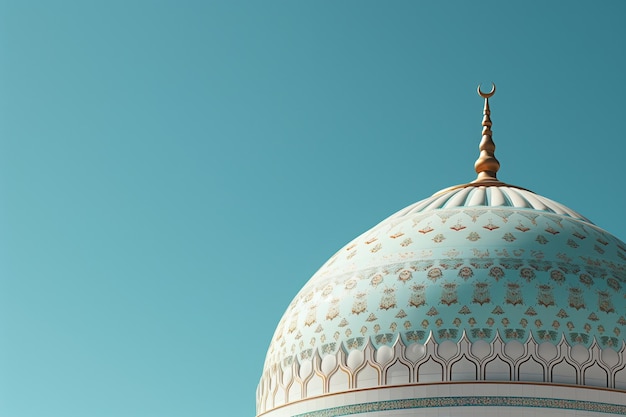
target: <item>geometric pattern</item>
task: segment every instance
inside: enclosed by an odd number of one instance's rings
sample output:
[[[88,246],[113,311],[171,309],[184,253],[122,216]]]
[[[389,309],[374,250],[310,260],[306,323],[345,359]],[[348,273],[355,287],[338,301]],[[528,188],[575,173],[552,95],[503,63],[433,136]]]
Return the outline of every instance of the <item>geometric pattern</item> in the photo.
[[[303,360],[311,356],[316,348],[323,354],[336,352],[341,346],[345,349],[362,348],[370,338],[375,346],[389,345],[398,334],[407,342],[422,342],[431,330],[438,341],[458,340],[464,329],[472,340],[491,340],[497,330],[506,339],[525,340],[530,332],[536,338],[557,344],[563,332],[571,343],[589,346],[594,338],[604,347],[618,347],[626,330],[626,244],[591,224],[563,216],[527,210],[447,209],[428,213],[418,213],[392,226],[384,223],[352,242],[334,256],[304,287],[289,307],[278,327],[267,357],[275,360],[300,355]]]
[[[259,413],[299,400],[323,395],[377,387],[390,387],[400,385],[413,385],[459,381],[533,382],[591,386],[626,391],[626,345],[622,345],[619,351],[603,350],[595,343],[588,349],[580,345],[573,347],[563,338],[558,345],[535,340],[531,335],[523,344],[516,341],[505,342],[497,335],[489,344],[482,341],[472,343],[464,334],[458,343],[454,344],[448,341],[443,345],[438,344],[432,337],[428,338],[425,345],[415,344],[405,345],[399,337],[392,347],[376,348],[369,343],[362,351],[354,350],[347,354],[343,351],[322,358],[318,355],[307,361],[293,363],[288,367],[276,367],[265,372],[257,391],[257,405]],[[374,381],[367,381],[367,375],[375,377]]]
[[[465,340],[471,345],[489,344],[499,340],[503,345],[513,341],[522,345],[546,343],[557,349],[580,347],[589,352],[594,349],[620,351],[620,364],[623,360],[624,335],[626,331],[626,244],[567,207],[525,190],[501,186],[479,186],[440,192],[393,215],[346,245],[328,260],[305,285],[290,304],[279,323],[269,347],[259,388],[263,402],[272,408],[271,391],[277,390],[284,371],[299,369],[301,364],[321,362],[327,356],[335,358],[338,365],[353,352],[371,351],[373,356],[399,344],[405,347]],[[302,384],[300,398],[307,398],[306,383],[294,374],[291,384]],[[576,384],[586,384],[578,368]],[[609,380],[617,370],[611,370],[603,368]]]
[[[578,400],[544,398],[501,396],[473,396],[469,397],[445,397],[405,399],[380,401],[341,406],[299,414],[293,417],[334,417],[371,412],[439,407],[460,407],[483,406],[512,407],[527,407],[582,411],[626,415],[626,406]]]

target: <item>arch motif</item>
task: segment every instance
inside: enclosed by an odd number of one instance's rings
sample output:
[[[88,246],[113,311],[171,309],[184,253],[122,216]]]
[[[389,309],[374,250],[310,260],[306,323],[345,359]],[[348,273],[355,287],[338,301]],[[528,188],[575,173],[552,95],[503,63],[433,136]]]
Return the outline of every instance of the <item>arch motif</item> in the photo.
[[[400,364],[408,369],[408,384],[417,384],[431,382],[447,382],[455,379],[456,365],[466,360],[476,367],[475,380],[480,381],[489,381],[487,368],[496,361],[509,367],[508,379],[495,379],[494,382],[509,381],[532,381],[555,382],[561,379],[554,371],[562,366],[573,368],[575,378],[568,383],[585,386],[585,380],[591,378],[591,373],[599,375],[606,374],[606,378],[594,378],[593,383],[589,380],[589,386],[626,390],[626,342],[622,344],[612,365],[603,359],[603,351],[595,341],[588,350],[588,359],[581,363],[572,356],[572,347],[564,336],[558,344],[554,357],[545,357],[540,354],[540,346],[531,333],[522,344],[523,351],[514,357],[507,353],[507,345],[497,332],[489,346],[489,352],[485,354],[485,346],[472,350],[472,343],[464,333],[457,345],[457,351],[451,356],[445,357],[441,355],[440,346],[431,333],[424,344],[418,347],[424,352],[421,357],[415,358],[415,346],[405,343],[399,335],[393,343],[392,352],[393,357],[380,364],[376,359],[376,348],[369,340],[361,351],[362,361],[356,367],[350,367],[348,363],[349,350],[344,346],[334,353],[335,363],[333,368],[324,373],[322,367],[323,358],[317,353],[310,359],[311,371],[306,375],[300,375],[302,361],[296,359],[284,366],[289,368],[291,372],[285,372],[285,368],[274,367],[264,373],[257,392],[259,408],[258,413],[268,411],[279,405],[327,394],[331,392],[330,379],[341,372],[347,375],[344,391],[358,389],[358,373],[369,367],[378,373],[377,386],[391,386],[389,372],[396,365]],[[441,366],[441,375],[434,381],[420,381],[419,370],[428,365]],[[314,377],[320,379],[323,392],[312,395],[307,389],[310,382]],[[531,374],[524,375],[523,369],[535,369]],[[532,362],[539,366],[528,367]],[[303,393],[296,399],[298,391]],[[601,379],[606,380],[599,385]]]

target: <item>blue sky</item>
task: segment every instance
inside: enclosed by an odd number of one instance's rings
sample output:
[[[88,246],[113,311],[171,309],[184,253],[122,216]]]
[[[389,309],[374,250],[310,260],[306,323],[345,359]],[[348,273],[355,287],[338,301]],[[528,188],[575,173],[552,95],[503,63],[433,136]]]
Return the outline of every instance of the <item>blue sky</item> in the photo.
[[[502,165],[499,177],[570,206],[622,239],[626,239],[624,178],[626,87],[626,4],[622,1],[586,2],[333,2],[68,1],[4,1],[0,1],[0,417],[253,416],[256,387],[272,332],[291,299],[314,272],[342,245],[394,212],[445,187],[473,180],[481,127],[482,100],[475,94],[476,85],[496,82],[498,91],[491,101],[496,154]]]

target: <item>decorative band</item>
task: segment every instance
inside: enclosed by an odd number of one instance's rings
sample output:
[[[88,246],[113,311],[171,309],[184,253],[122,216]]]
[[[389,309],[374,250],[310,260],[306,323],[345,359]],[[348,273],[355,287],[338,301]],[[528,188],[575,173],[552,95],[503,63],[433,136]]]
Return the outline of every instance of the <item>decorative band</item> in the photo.
[[[546,408],[595,412],[622,415],[626,415],[626,406],[613,404],[576,400],[543,398],[521,397],[477,396],[469,397],[444,397],[404,399],[380,401],[341,406],[299,414],[293,417],[333,417],[372,412],[438,407],[490,406]]]

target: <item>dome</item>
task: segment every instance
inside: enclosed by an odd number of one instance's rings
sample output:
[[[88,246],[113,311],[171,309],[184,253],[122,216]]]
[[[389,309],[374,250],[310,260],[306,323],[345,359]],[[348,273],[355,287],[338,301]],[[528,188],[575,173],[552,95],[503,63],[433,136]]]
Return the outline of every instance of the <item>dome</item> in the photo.
[[[445,189],[392,215],[339,250],[307,282],[288,307],[277,328],[269,348],[257,396],[259,413],[281,414],[281,406],[311,398],[324,398],[324,394],[339,393],[394,386],[417,387],[421,384],[461,381],[519,381],[626,389],[624,338],[626,331],[626,245],[572,209],[522,188],[502,183],[495,177],[500,163],[495,158],[487,96],[476,182]]]
[[[369,341],[377,348],[382,345],[391,346],[399,335],[405,344],[425,341],[431,332],[436,341],[459,340],[464,330],[470,340],[491,340],[498,332],[503,339],[524,340],[532,333],[536,340],[558,343],[563,332],[568,342],[590,346],[594,339],[603,346],[620,347],[626,319],[618,314],[626,313],[623,284],[626,280],[626,245],[607,232],[584,220],[572,210],[528,191],[504,187],[473,186],[440,194],[414,204],[383,221],[339,250],[310,280],[291,303],[276,332],[267,359],[278,361],[295,355],[310,356],[316,349],[322,354],[336,351],[342,344],[361,349]],[[529,208],[531,204],[541,205],[543,209]]]

